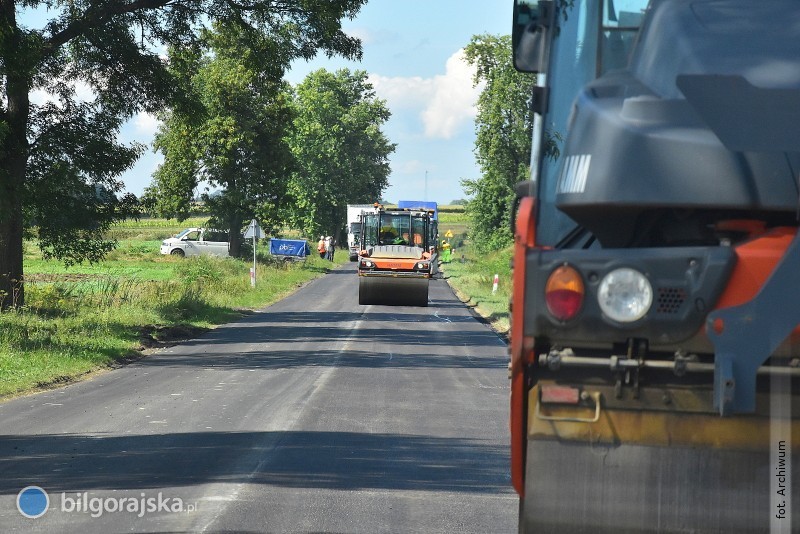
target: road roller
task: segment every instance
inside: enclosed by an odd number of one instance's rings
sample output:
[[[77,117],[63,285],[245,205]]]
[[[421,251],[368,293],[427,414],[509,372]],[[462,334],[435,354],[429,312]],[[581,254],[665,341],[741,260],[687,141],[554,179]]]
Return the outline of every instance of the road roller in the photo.
[[[517,70],[537,74],[531,101],[533,133],[530,180],[516,185],[509,373],[511,381],[511,481],[519,496],[520,533],[701,533],[800,532],[800,224],[800,2],[733,0],[517,0],[513,3],[512,56]]]
[[[425,208],[386,209],[381,205],[375,205],[372,210],[365,210],[362,219],[361,237],[364,248],[359,253],[358,269],[359,285],[359,305],[379,304],[392,305],[427,306],[429,279],[438,272],[437,224],[434,218],[434,210]]]

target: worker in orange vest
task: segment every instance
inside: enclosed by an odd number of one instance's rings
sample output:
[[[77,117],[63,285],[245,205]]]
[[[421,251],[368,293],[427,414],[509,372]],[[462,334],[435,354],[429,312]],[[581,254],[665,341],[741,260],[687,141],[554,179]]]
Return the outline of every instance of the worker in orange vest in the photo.
[[[326,251],[325,240],[323,236],[320,236],[320,237],[317,248],[319,254],[321,259],[324,259],[326,255]]]

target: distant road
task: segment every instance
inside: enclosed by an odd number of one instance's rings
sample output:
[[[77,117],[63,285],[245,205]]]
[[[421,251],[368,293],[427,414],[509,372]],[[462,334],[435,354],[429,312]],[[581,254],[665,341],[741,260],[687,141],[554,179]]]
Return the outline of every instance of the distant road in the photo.
[[[507,355],[504,345],[492,331],[475,320],[442,280],[432,281],[428,308],[365,306],[357,305],[357,276],[349,264],[311,283],[284,300],[257,313],[92,380],[0,404],[0,532],[161,532],[498,533],[516,531],[517,500],[509,480]],[[39,486],[49,495],[49,510],[41,517],[29,520],[18,511],[16,501],[21,488]],[[36,509],[36,489],[28,506]]]

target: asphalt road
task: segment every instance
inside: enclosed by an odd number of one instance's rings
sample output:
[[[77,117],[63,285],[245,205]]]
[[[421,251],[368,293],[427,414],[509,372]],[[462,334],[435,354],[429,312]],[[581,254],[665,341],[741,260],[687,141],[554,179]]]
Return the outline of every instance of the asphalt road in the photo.
[[[508,403],[507,357],[504,344],[491,330],[474,319],[442,280],[431,281],[429,307],[358,306],[357,276],[348,264],[311,283],[284,300],[251,316],[88,381],[0,404],[0,532],[185,532],[496,533],[516,531],[517,497],[510,488],[507,421]],[[43,517],[26,519],[17,508],[17,493],[32,484],[46,490],[50,505]]]

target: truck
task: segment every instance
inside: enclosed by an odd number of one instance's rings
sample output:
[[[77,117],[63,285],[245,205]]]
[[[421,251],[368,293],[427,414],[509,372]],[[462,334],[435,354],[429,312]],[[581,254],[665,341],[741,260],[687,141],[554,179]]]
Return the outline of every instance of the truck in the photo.
[[[362,213],[366,210],[374,210],[374,204],[347,204],[347,237],[349,253],[349,260],[352,262],[357,261],[359,252],[361,249],[360,235],[361,229],[361,221]]]
[[[800,3],[791,1],[703,0],[515,0],[513,7],[513,62],[519,71],[536,73],[530,180],[517,185],[514,219],[513,283],[509,350],[511,479],[519,498],[519,532],[796,532],[800,524],[800,283],[799,191],[800,161]]]
[[[378,304],[428,306],[429,279],[438,272],[438,230],[433,209],[402,208],[388,209],[376,204],[371,211],[363,213],[361,227],[362,243],[357,270],[359,279],[359,305]]]

